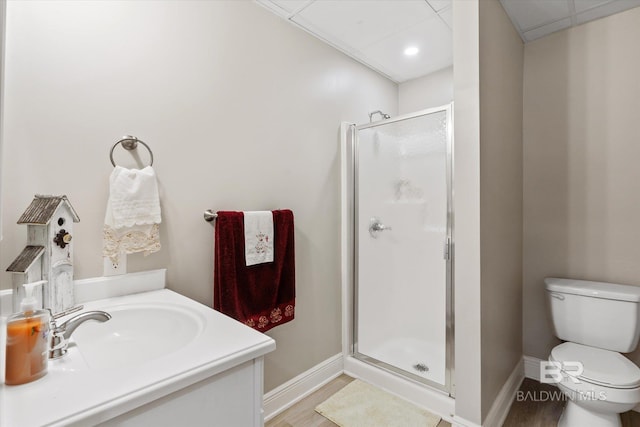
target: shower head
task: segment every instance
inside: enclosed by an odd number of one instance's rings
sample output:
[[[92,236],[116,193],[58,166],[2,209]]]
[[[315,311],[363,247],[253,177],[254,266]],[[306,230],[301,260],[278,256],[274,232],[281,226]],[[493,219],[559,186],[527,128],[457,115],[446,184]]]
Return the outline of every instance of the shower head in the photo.
[[[391,116],[379,110],[378,110],[371,112],[367,115],[369,115],[370,123],[374,120],[372,120],[373,115],[378,114],[380,114],[381,115],[383,120],[385,119],[389,119]]]

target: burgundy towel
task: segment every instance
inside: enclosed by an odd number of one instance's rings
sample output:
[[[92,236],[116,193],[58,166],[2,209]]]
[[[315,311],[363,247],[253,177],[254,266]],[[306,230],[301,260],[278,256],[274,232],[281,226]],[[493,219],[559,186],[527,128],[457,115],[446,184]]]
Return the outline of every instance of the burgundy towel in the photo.
[[[244,234],[244,217],[242,212],[226,211],[217,212],[215,228],[214,287],[214,309],[234,318],[259,331],[264,332],[276,326],[286,323],[294,318],[295,294],[294,223],[292,210],[273,210],[274,230],[274,262],[246,266],[245,261]]]

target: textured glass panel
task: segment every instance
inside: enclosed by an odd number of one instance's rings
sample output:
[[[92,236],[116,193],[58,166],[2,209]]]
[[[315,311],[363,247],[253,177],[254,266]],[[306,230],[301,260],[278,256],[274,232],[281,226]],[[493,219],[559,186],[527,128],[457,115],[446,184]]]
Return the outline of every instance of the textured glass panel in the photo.
[[[447,263],[443,255],[447,234],[447,115],[445,111],[358,130],[358,164],[356,197],[358,238],[357,242],[358,266],[356,337],[358,353],[440,384],[445,385],[446,337],[446,293]],[[377,221],[379,230],[369,230]]]

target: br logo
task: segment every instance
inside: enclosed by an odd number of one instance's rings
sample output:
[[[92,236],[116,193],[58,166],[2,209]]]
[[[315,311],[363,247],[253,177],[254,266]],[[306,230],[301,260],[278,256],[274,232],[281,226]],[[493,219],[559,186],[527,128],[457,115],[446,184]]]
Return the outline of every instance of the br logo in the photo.
[[[540,361],[540,383],[559,383],[566,380],[568,378],[576,384],[580,383],[578,377],[583,373],[584,369],[582,362],[572,361],[559,362],[551,361]]]

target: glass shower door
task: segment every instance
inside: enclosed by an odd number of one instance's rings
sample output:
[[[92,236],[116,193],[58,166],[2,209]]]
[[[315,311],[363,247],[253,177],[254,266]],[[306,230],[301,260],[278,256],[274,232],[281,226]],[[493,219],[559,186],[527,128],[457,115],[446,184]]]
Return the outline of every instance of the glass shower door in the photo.
[[[449,301],[451,229],[451,167],[450,107],[423,112],[418,114],[356,127],[355,132],[355,311],[354,352],[356,357],[442,389],[447,389],[447,321]]]

